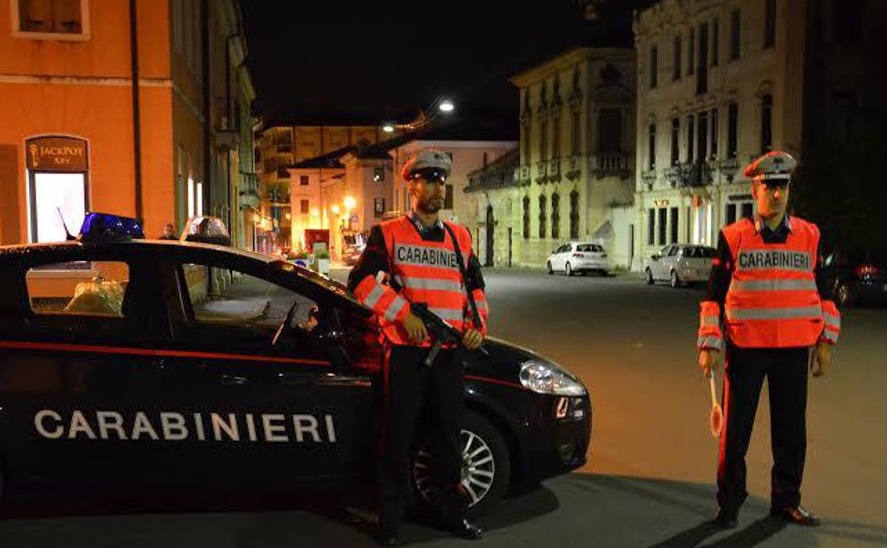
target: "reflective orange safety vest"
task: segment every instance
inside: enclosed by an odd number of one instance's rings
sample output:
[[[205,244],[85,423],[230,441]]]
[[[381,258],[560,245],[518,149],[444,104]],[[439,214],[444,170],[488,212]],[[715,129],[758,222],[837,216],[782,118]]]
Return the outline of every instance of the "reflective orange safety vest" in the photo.
[[[822,301],[818,291],[814,272],[820,235],[817,226],[794,216],[790,219],[792,228],[784,244],[766,244],[750,219],[743,219],[724,228],[723,233],[734,261],[731,283],[727,292],[724,309],[726,337],[736,346],[756,348],[778,348],[811,346],[821,339],[834,343],[841,323],[837,310],[831,301]]]
[[[393,344],[404,345],[411,344],[401,322],[409,312],[409,302],[426,303],[431,311],[460,331],[472,326],[486,335],[486,322],[488,307],[483,291],[477,288],[472,292],[481,320],[482,326],[474,326],[462,276],[449,232],[445,232],[444,242],[424,241],[409,217],[404,216],[381,224],[381,230],[385,240],[392,277],[402,288],[401,294],[372,276],[367,276],[357,287],[354,292],[358,300],[376,312],[385,338]],[[456,236],[463,255],[463,264],[467,265],[471,252],[471,239],[467,229],[459,225],[449,225]],[[431,341],[426,341],[420,346],[431,346]]]

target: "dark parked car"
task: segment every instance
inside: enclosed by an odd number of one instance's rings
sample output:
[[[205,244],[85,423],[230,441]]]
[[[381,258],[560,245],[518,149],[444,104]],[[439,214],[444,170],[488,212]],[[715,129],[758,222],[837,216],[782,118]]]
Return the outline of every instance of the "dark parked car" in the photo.
[[[68,492],[122,491],[135,498],[152,491],[283,488],[292,491],[372,482],[381,353],[370,311],[357,302],[342,284],[273,257],[212,244],[123,238],[119,242],[105,235],[100,242],[82,236],[80,241],[0,247],[0,464],[0,494],[31,493],[48,486]],[[513,486],[535,482],[576,468],[585,463],[591,432],[591,403],[584,385],[566,369],[543,357],[500,340],[488,340],[489,354],[469,356],[466,362],[463,483],[475,514],[481,513]],[[434,461],[421,437],[417,437],[412,477],[417,495],[429,498],[429,470]]]
[[[840,306],[849,306],[880,303],[887,304],[887,252],[855,251],[846,252],[837,250],[824,255],[824,264],[836,303]]]

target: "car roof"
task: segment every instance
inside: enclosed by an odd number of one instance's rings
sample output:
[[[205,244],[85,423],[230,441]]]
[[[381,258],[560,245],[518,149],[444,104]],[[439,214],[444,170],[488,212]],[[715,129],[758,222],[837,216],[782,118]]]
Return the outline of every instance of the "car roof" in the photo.
[[[344,284],[310,270],[265,254],[223,245],[184,241],[147,239],[135,239],[126,241],[94,243],[75,241],[8,245],[0,247],[0,267],[11,264],[31,263],[33,259],[42,255],[57,255],[59,261],[65,261],[65,254],[77,254],[80,250],[94,251],[102,255],[139,256],[141,251],[155,251],[163,253],[165,249],[179,257],[187,259],[190,251],[197,255],[205,256],[207,252],[229,256],[238,264],[257,264],[296,276],[303,282],[315,287],[314,294],[322,290],[354,306],[368,310],[353,297]]]

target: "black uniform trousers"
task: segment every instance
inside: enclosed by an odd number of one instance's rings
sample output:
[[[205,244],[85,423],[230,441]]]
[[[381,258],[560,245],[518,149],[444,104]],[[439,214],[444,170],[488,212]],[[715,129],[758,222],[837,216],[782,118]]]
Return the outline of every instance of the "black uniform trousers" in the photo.
[[[463,403],[463,371],[458,349],[442,349],[431,368],[422,363],[431,349],[420,347],[389,345],[386,351],[386,361],[383,373],[385,391],[378,475],[381,500],[380,524],[384,532],[396,533],[402,522],[405,502],[410,488],[410,457],[415,439],[428,437],[434,457],[431,468],[431,479],[439,512],[444,525],[454,525],[462,520],[467,500],[456,491],[461,479],[462,459],[460,437],[460,422]],[[418,421],[425,415],[429,420],[430,432],[416,432]]]
[[[739,348],[728,342],[726,356],[727,365],[724,398],[725,428],[721,435],[718,468],[718,501],[720,507],[736,512],[747,497],[745,458],[749,444],[763,379],[767,377],[771,414],[771,447],[773,458],[771,474],[771,505],[776,508],[799,505],[806,450],[806,410],[809,348]]]

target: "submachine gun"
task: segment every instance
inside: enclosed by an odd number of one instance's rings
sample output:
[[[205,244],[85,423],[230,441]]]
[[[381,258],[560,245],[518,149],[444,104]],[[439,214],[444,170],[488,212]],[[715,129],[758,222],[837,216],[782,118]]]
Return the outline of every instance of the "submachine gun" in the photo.
[[[410,302],[410,308],[412,313],[423,321],[433,341],[431,349],[424,361],[426,367],[432,366],[443,344],[452,343],[461,345],[462,333],[454,327],[447,323],[439,316],[430,310],[426,303]],[[397,281],[386,273],[380,271],[376,278],[382,283],[387,282],[390,287],[401,294],[402,287]],[[489,349],[483,344],[475,350],[489,357]],[[379,280],[380,276],[384,279]]]

